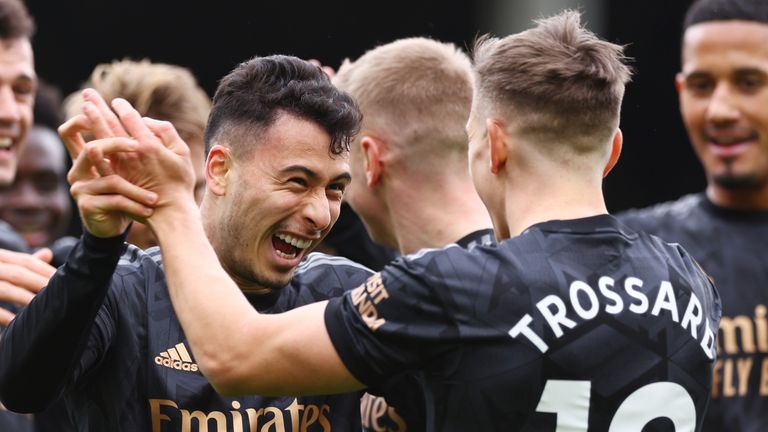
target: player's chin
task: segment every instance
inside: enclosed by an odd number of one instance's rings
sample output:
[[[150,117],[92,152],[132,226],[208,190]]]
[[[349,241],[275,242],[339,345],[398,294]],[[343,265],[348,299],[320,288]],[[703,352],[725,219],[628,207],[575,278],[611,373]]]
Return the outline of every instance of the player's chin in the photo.
[[[295,267],[287,271],[274,271],[263,281],[265,285],[269,288],[274,289],[279,289],[284,287],[289,284],[295,272]]]
[[[10,186],[14,180],[15,172],[15,165],[8,163],[4,163],[0,160],[0,187]]]

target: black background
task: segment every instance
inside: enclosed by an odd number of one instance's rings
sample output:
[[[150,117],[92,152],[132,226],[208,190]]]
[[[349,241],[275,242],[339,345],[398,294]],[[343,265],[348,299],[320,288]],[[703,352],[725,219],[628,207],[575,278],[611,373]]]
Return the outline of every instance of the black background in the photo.
[[[95,65],[121,58],[143,58],[186,66],[194,73],[203,87],[212,95],[218,80],[239,63],[255,55],[290,54],[305,58],[316,58],[336,68],[345,57],[356,58],[373,46],[406,36],[428,36],[468,48],[476,35],[491,31],[481,25],[482,0],[411,0],[369,1],[365,0],[269,1],[196,0],[192,1],[137,0],[127,1],[102,0],[72,1],[26,0],[39,28],[34,40],[37,71],[42,78],[60,87],[64,94],[75,91],[87,77]],[[674,75],[679,69],[680,22],[689,1],[677,0],[605,1],[606,25],[601,35],[611,41],[626,45],[636,73],[625,94],[621,126],[624,133],[624,151],[617,167],[605,182],[605,193],[610,211],[647,205],[704,189],[703,173],[689,145],[680,117],[674,85]]]

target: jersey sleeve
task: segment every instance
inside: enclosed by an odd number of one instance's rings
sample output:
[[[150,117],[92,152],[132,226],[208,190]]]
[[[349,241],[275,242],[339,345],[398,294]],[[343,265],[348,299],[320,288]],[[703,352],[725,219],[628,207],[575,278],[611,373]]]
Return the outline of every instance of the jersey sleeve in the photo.
[[[0,344],[0,398],[7,408],[21,412],[36,412],[43,409],[59,396],[75,370],[83,368],[84,353],[94,361],[98,354],[94,351],[100,346],[104,349],[111,334],[110,320],[97,317],[104,302],[115,269],[125,246],[124,235],[107,239],[100,239],[85,233],[80,241],[73,249],[66,263],[58,269],[47,285],[13,321],[6,331]]]
[[[346,292],[363,284],[374,272],[368,268],[343,257],[333,256],[320,253],[312,253],[303,264],[295,276],[298,285],[309,290],[313,296],[313,301],[319,301],[342,295]]]
[[[325,322],[336,351],[352,374],[360,381],[368,386],[381,385],[386,378],[394,373],[415,368],[447,349],[455,342],[458,329],[441,296],[437,294],[441,289],[439,279],[427,278],[424,273],[424,261],[403,258],[370,277],[365,283],[339,298],[331,299],[325,311]]]

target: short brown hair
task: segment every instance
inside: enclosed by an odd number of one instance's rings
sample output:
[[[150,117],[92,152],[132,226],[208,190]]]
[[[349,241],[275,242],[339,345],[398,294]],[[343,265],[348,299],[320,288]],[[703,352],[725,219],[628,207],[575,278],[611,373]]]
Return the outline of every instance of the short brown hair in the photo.
[[[193,138],[202,143],[203,133],[211,107],[211,101],[208,95],[198,84],[192,73],[184,67],[161,63],[153,63],[146,59],[138,61],[124,59],[110,63],[100,64],[95,67],[84,88],[94,88],[108,102],[117,97],[125,99],[132,104],[141,115],[171,122],[178,131],[181,137],[186,140]],[[79,91],[66,98],[65,107],[67,118],[80,113],[82,102]]]
[[[25,4],[21,1],[17,0],[0,0],[0,39],[31,38],[35,31],[35,26],[33,18],[29,14]]]
[[[620,107],[625,87],[631,76],[622,47],[599,39],[595,34],[581,26],[579,13],[570,9],[552,17],[536,21],[537,27],[501,39],[485,36],[477,40],[473,51],[476,92],[475,108],[504,115],[521,133],[540,142],[568,139],[574,152],[590,152],[610,139],[618,126]]]
[[[472,81],[471,62],[468,55],[452,44],[421,37],[411,37],[397,40],[371,49],[355,61],[345,60],[334,78],[334,83],[354,97],[363,112],[363,128],[371,127],[379,133],[389,134],[385,138],[395,145],[408,146],[415,144],[434,155],[442,155],[446,152],[459,152],[466,158],[467,138],[464,126],[468,119],[472,98]]]
[[[205,134],[207,152],[221,137],[226,137],[233,152],[240,157],[249,157],[263,132],[268,131],[281,116],[287,114],[312,122],[326,131],[330,137],[329,155],[344,155],[348,154],[350,138],[358,132],[361,115],[356,103],[348,94],[335,87],[326,73],[308,61],[290,55],[272,55],[261,57],[257,56],[239,64],[220,81],[213,98],[213,106]]]

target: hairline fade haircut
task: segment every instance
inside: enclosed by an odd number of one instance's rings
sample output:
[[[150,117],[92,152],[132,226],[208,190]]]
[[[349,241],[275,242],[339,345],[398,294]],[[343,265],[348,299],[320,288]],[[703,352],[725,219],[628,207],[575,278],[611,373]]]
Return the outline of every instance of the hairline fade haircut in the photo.
[[[427,153],[442,159],[452,153],[459,153],[466,159],[467,139],[465,127],[472,101],[472,81],[471,62],[468,56],[453,44],[422,37],[402,38],[373,48],[354,61],[346,59],[337,72],[333,82],[354,97],[364,114],[363,128],[373,130],[395,146],[401,146],[404,152]]]
[[[33,18],[29,14],[26,6],[21,0],[0,0],[0,39],[6,40],[24,38],[31,39],[35,32],[36,28]]]
[[[503,116],[521,135],[540,143],[569,142],[570,154],[593,153],[611,139],[618,125],[621,105],[626,83],[631,79],[631,69],[624,63],[628,60],[623,53],[623,47],[600,39],[593,33],[581,25],[579,12],[566,10],[556,15],[536,21],[537,27],[500,39],[485,35],[477,39],[473,52],[475,79],[475,110],[483,116],[492,113]]]
[[[136,61],[125,59],[97,65],[83,88],[92,87],[101,94],[107,102],[117,97],[127,99],[141,115],[170,122],[179,132],[180,136],[190,144],[198,142],[202,144],[203,134],[211,106],[210,97],[198,84],[193,74],[186,68],[172,64],[154,63],[146,59]],[[65,111],[68,117],[78,114],[81,110],[83,101],[79,91],[67,97],[65,101]]]
[[[755,22],[763,24],[768,24],[768,3],[764,0],[695,0],[689,7],[685,15],[683,23],[683,29],[685,30],[696,24],[707,22],[715,21],[738,20]]]
[[[347,94],[334,86],[328,76],[318,67],[294,56],[272,55],[263,57],[255,57],[240,64],[221,80],[213,98],[213,105],[205,132],[206,153],[216,142],[225,141],[236,156],[245,158],[251,155],[260,136],[273,125],[281,115],[289,114],[315,123],[327,132],[331,138],[329,149],[330,155],[340,155],[348,152],[350,139],[358,132],[362,116],[355,101]]]

